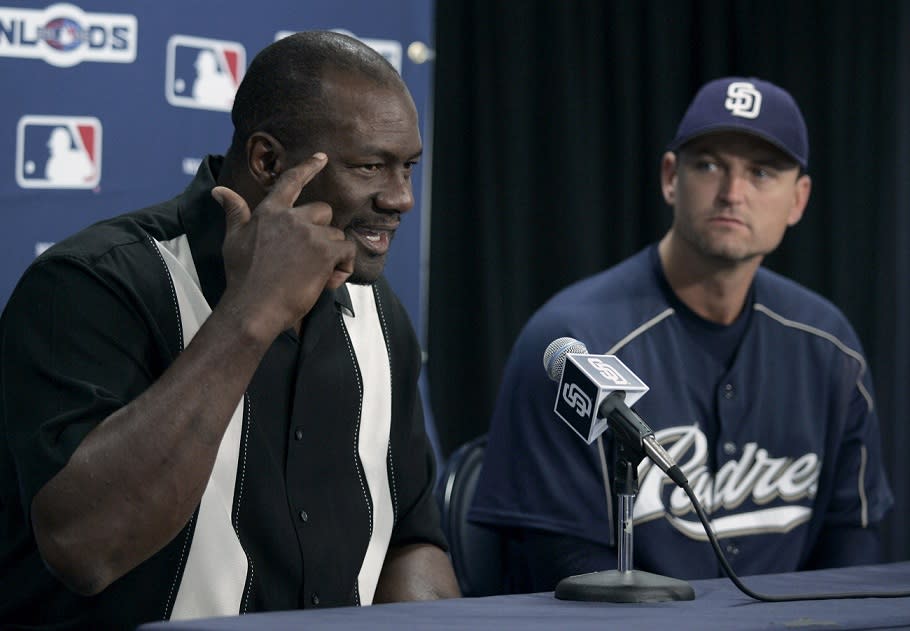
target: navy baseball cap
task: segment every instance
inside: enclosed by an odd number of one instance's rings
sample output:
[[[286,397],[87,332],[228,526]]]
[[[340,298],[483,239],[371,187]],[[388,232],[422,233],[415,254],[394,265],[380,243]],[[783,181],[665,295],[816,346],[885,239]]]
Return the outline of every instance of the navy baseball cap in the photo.
[[[700,89],[692,101],[681,121],[674,139],[668,146],[669,150],[676,151],[687,142],[703,135],[715,132],[732,131],[750,134],[765,140],[780,149],[794,160],[805,170],[808,166],[809,149],[807,129],[798,105],[788,92],[769,82],[754,78],[727,77],[709,82]]]

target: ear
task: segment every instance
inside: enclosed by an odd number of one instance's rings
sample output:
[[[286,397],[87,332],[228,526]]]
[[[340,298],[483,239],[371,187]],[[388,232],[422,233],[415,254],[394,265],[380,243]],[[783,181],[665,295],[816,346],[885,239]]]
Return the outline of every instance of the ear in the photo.
[[[793,205],[788,216],[788,226],[792,226],[799,222],[802,217],[808,201],[811,191],[811,178],[806,173],[798,177],[794,185],[794,190]]]
[[[677,174],[678,161],[676,153],[670,152],[665,152],[661,161],[661,188],[663,196],[667,204],[671,206],[675,205],[676,196]]]
[[[246,147],[247,167],[252,178],[264,189],[271,188],[278,176],[287,166],[287,155],[284,147],[277,139],[265,132],[254,132],[247,140]]]

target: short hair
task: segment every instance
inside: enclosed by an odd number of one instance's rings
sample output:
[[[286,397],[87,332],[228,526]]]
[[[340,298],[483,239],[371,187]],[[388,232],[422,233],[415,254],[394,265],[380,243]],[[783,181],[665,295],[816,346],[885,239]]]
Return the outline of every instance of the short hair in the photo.
[[[322,124],[326,121],[329,111],[323,88],[324,79],[331,71],[364,76],[383,86],[407,88],[396,70],[382,55],[355,38],[332,31],[307,31],[293,34],[273,43],[258,53],[249,66],[236,94],[231,114],[234,132],[229,153],[240,155],[244,151],[247,140],[253,133],[261,131],[269,133],[288,147],[298,146]]]

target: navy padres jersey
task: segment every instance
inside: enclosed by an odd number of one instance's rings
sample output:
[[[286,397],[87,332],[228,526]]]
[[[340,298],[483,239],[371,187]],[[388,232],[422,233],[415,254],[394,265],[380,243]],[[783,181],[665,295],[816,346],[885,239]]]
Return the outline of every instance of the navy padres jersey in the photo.
[[[867,527],[880,521],[893,502],[882,467],[879,430],[869,372],[856,335],[843,315],[829,301],[770,271],[760,267],[751,290],[736,352],[723,360],[705,346],[703,335],[692,335],[691,313],[675,296],[663,276],[655,245],[615,267],[563,290],[538,311],[521,332],[507,365],[491,425],[485,461],[470,515],[471,520],[499,527],[537,529],[610,545],[615,537],[611,447],[607,433],[589,446],[553,413],[557,387],[547,376],[540,361],[549,342],[564,335],[580,340],[594,354],[615,354],[651,388],[634,406],[684,472],[707,513],[735,571],[744,574],[796,571],[804,565],[825,528]],[[647,459],[639,465],[639,490],[635,505],[634,567],[680,578],[714,577],[722,573],[688,497]]]

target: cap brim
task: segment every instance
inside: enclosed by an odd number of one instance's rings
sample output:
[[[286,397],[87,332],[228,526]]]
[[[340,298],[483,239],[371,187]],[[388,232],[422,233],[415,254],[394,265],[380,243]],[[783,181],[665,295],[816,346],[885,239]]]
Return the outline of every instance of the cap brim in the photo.
[[[712,125],[703,127],[688,134],[674,139],[667,147],[668,150],[676,152],[684,145],[700,137],[716,133],[731,132],[746,134],[760,139],[770,144],[790,158],[803,169],[807,168],[805,161],[796,155],[785,146],[777,139],[756,129],[743,125],[733,125],[726,123],[719,125]]]

